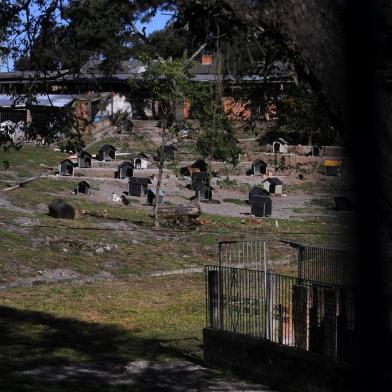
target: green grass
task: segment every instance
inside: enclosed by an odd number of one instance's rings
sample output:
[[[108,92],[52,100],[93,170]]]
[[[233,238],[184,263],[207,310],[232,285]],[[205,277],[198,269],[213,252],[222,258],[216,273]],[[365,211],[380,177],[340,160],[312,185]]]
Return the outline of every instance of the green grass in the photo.
[[[294,193],[302,192],[310,194],[319,193],[332,193],[332,194],[347,191],[347,185],[343,184],[340,179],[332,178],[334,179],[326,178],[321,178],[320,180],[315,182],[305,181],[301,183],[288,185],[284,186],[284,193],[296,192]]]
[[[192,276],[152,278],[121,283],[104,283],[82,286],[49,286],[12,290],[0,293],[0,327],[1,333],[0,348],[0,383],[7,386],[7,391],[63,391],[67,390],[80,391],[123,391],[124,385],[109,387],[92,373],[86,378],[72,382],[57,382],[50,386],[21,373],[24,370],[47,366],[64,366],[89,361],[99,364],[111,364],[120,366],[134,360],[181,360],[186,355],[201,359],[201,335],[204,324],[204,282],[201,274]]]
[[[98,141],[90,142],[88,145],[88,151],[93,154],[96,154],[101,146],[105,144],[110,144],[114,146],[121,152],[129,152],[133,153],[144,152],[152,152],[156,150],[156,146],[152,142],[141,135],[135,134],[131,134],[123,135],[120,134],[108,136],[103,138]]]
[[[333,209],[331,208],[335,205],[334,204],[331,197],[329,200],[328,198],[320,198],[316,199],[312,199],[309,203],[310,205],[327,209]]]
[[[102,272],[109,272],[117,276],[130,273],[200,266],[217,262],[217,247],[220,240],[255,238],[285,238],[311,243],[343,241],[351,230],[351,223],[343,219],[313,218],[280,220],[272,218],[258,219],[202,214],[201,219],[208,222],[193,229],[180,229],[167,226],[163,222],[160,230],[155,231],[150,210],[141,209],[134,206],[126,208],[112,203],[99,202],[86,198],[81,198],[71,193],[78,179],[41,178],[4,195],[14,206],[28,209],[23,212],[0,209],[0,221],[7,225],[7,236],[0,247],[4,261],[0,265],[0,270],[3,280],[8,281],[18,278],[37,276],[37,271],[58,268],[70,269],[83,274],[92,275]],[[47,216],[47,204],[57,197],[62,197],[82,212],[75,220],[58,220]],[[32,218],[39,227],[32,227],[28,224],[14,224],[21,218]],[[110,252],[96,253],[96,249],[108,245],[112,246]],[[320,198],[313,202],[319,205],[325,200]],[[240,203],[240,199],[230,199],[231,202]]]
[[[40,148],[30,145],[25,145],[19,150],[11,150],[7,152],[0,151],[0,161],[6,160],[9,164],[9,169],[0,171],[0,179],[9,179],[12,173],[16,174],[17,177],[29,177],[45,173],[51,168],[56,168],[61,161],[67,157],[67,154],[55,151],[49,148]]]

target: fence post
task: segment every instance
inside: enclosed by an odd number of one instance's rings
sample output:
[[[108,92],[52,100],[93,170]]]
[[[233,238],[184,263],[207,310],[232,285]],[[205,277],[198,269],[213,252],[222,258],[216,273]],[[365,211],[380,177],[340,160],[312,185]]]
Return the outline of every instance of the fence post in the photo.
[[[308,348],[307,339],[308,329],[309,329],[307,320],[308,316],[308,288],[299,284],[293,285],[293,297],[292,301],[293,305],[292,309],[293,317],[294,339],[294,345],[299,348],[307,350]]]
[[[337,288],[324,288],[323,302],[324,302],[323,329],[323,354],[329,356],[336,358],[337,356],[337,322],[336,318],[337,304]]]
[[[269,272],[265,271],[264,272],[264,283],[265,305],[265,310],[264,314],[265,320],[265,339],[266,339],[270,340],[271,336],[270,329],[270,323],[271,325],[270,319],[271,315],[270,308],[271,301],[270,294],[270,284],[271,276]]]
[[[219,283],[219,271],[215,270],[208,270],[208,277],[207,275],[208,282],[209,314],[209,327],[212,328],[218,329],[220,325],[220,306]]]
[[[283,344],[283,316],[284,318],[283,306],[282,304],[278,304],[277,306],[278,312],[277,316],[278,320],[278,340],[279,344]]]
[[[303,263],[303,250],[304,250],[303,246],[300,246],[298,249],[298,278],[302,279],[304,278]]]

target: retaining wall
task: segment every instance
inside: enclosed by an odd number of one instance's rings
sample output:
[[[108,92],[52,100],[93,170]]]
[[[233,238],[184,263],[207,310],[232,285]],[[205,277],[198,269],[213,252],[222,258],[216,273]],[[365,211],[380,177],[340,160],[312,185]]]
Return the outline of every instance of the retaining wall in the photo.
[[[287,392],[348,392],[354,389],[353,366],[321,355],[281,345],[263,339],[212,329],[206,327],[203,331],[204,358],[208,366],[224,369],[228,369],[241,376]]]

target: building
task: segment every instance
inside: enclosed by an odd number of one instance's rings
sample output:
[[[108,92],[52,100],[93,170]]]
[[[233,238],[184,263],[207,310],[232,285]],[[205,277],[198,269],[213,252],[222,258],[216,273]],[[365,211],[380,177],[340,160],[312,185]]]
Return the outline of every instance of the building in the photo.
[[[71,109],[76,98],[70,95],[54,94],[43,95],[39,94],[33,97],[27,98],[23,96],[19,98],[9,94],[0,94],[0,124],[11,124],[19,125],[20,131],[26,123],[33,126],[38,136],[44,138],[54,121],[59,115],[63,115]],[[24,134],[19,133],[24,139]]]
[[[147,204],[151,205],[155,205],[156,201],[156,188],[149,188],[147,192]],[[160,189],[159,196],[159,205],[165,204],[164,203],[164,199],[165,193],[161,190]]]
[[[100,161],[106,161],[115,160],[116,156],[116,148],[113,146],[108,144],[104,144],[99,150],[97,155],[97,159]]]
[[[272,212],[272,201],[270,197],[268,196],[252,196],[251,201],[251,215],[253,215],[257,217],[264,217],[271,216]]]
[[[87,181],[83,180],[77,184],[76,193],[77,194],[82,193],[88,195],[90,195],[91,191],[91,187],[89,183]]]
[[[213,192],[214,188],[208,184],[201,184],[195,188],[195,195],[197,199],[201,201],[206,200],[212,200],[213,196]]]
[[[139,153],[138,155],[133,158],[133,160],[134,168],[139,170],[142,169],[146,169],[148,168],[149,160],[147,155],[143,153]]]
[[[118,169],[115,173],[115,178],[123,179],[132,177],[133,176],[134,166],[131,162],[127,161],[123,161],[118,167]]]
[[[78,155],[78,159],[77,157],[78,163],[78,167],[81,168],[91,168],[92,166],[92,155],[86,151],[81,151]]]
[[[210,183],[210,178],[209,173],[205,172],[194,172],[196,173],[192,173],[192,178],[191,176],[192,181],[192,185],[191,186],[193,190],[202,185],[209,185]]]
[[[136,196],[141,197],[146,195],[148,190],[148,185],[152,183],[151,182],[149,178],[133,177],[132,176],[129,180],[128,185],[128,195],[131,196]]]
[[[266,164],[263,160],[257,159],[253,161],[251,167],[251,174],[255,175],[266,174],[267,170],[267,162]]]
[[[283,182],[279,179],[275,177],[271,177],[262,182],[263,183],[264,189],[270,193],[271,194],[281,195],[282,194]]]
[[[281,138],[278,138],[277,140],[273,142],[272,147],[272,151],[275,153],[281,153],[286,154],[289,152],[288,149],[288,143],[285,139]]]
[[[25,94],[28,86],[41,76],[45,79],[48,90],[52,93],[77,97],[76,110],[84,119],[91,123],[99,121],[103,118],[112,117],[119,113],[126,113],[129,119],[157,119],[159,111],[159,103],[148,89],[144,88],[144,75],[147,65],[138,60],[130,59],[119,62],[115,71],[109,74],[105,73],[101,66],[103,60],[96,56],[92,56],[81,69],[79,73],[75,74],[48,71],[44,75],[40,75],[33,71],[0,72],[0,93],[10,94],[14,93]],[[285,91],[295,85],[293,72],[289,64],[284,62],[276,62],[270,66],[268,75],[253,74],[245,75],[239,73],[231,67],[230,74],[218,75],[218,64],[217,57],[210,54],[202,54],[199,61],[195,60],[189,70],[189,77],[191,82],[196,84],[209,84],[221,76],[223,84],[223,102],[224,109],[229,118],[233,120],[247,120],[253,115],[262,115],[268,121],[271,116],[271,108],[274,104],[269,102],[266,110],[265,99],[266,90],[273,101]],[[185,96],[183,107],[178,109],[177,119],[192,118],[192,108]],[[240,88],[250,98],[244,101],[233,98]],[[181,126],[180,132],[186,132]],[[133,80],[133,87],[128,81]],[[142,87],[135,89],[134,85]]]
[[[73,176],[74,172],[74,165],[72,161],[68,159],[64,159],[59,165],[59,175],[64,176]]]

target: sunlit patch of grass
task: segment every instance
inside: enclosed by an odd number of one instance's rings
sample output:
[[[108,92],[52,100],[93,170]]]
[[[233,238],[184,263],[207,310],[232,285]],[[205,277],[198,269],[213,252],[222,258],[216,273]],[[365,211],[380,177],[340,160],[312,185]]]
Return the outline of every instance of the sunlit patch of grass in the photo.
[[[67,157],[67,154],[56,151],[50,148],[40,148],[26,144],[19,150],[14,150],[12,149],[7,152],[2,151],[0,154],[1,161],[6,160],[9,164],[9,171],[16,171],[20,177],[26,177],[41,174],[49,170],[47,168],[56,168],[61,161]]]

